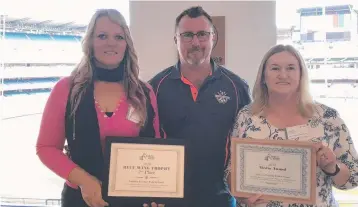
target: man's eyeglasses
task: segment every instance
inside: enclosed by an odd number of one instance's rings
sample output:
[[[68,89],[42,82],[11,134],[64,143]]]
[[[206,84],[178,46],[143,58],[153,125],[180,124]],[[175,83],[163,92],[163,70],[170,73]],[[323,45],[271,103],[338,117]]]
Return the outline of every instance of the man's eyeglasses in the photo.
[[[193,40],[194,36],[197,36],[198,40],[201,41],[207,41],[212,33],[213,32],[202,31],[200,31],[196,33],[190,32],[185,32],[180,34],[181,40],[185,42],[191,42]]]

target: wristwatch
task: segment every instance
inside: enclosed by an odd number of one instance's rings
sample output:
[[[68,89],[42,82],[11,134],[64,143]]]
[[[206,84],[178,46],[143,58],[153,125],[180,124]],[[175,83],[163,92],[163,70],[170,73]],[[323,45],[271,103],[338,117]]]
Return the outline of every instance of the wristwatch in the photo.
[[[340,171],[340,167],[337,163],[336,165],[336,169],[334,173],[330,173],[326,172],[323,170],[322,170],[326,175],[331,176],[336,176]]]

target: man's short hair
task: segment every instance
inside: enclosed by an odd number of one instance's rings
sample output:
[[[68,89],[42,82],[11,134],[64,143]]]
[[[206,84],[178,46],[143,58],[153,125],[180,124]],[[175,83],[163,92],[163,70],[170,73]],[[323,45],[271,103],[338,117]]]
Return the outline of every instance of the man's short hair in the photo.
[[[191,18],[196,18],[201,16],[205,16],[207,18],[211,25],[213,25],[212,19],[210,15],[200,6],[193,6],[195,7],[191,7],[185,10],[181,13],[179,15],[176,19],[175,28],[175,32],[178,27],[179,23],[184,16],[187,16]]]

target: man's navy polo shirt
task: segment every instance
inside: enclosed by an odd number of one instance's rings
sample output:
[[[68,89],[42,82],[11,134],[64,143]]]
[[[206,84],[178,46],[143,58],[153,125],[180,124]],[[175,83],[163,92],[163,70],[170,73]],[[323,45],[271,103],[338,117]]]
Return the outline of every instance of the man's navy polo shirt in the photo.
[[[191,170],[189,178],[190,187],[193,193],[197,192],[201,194],[211,195],[216,194],[220,191],[228,191],[226,184],[226,178],[230,157],[230,136],[237,113],[244,106],[250,103],[251,99],[249,93],[248,85],[238,76],[223,67],[217,65],[211,60],[212,68],[212,72],[203,83],[200,89],[196,90],[194,86],[188,80],[181,76],[180,67],[179,63],[166,69],[158,74],[149,81],[153,88],[157,96],[160,123],[163,130],[168,138],[173,138],[186,139],[189,144],[189,153],[188,163]]]

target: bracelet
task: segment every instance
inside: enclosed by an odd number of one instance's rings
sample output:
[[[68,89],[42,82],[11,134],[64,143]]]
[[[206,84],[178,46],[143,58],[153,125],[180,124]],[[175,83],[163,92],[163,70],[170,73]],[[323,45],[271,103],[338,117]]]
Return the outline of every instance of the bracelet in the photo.
[[[323,170],[322,170],[326,175],[331,176],[332,176],[332,177],[337,175],[340,171],[340,167],[337,163],[336,165],[336,168],[334,173],[329,173]]]

